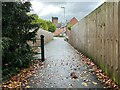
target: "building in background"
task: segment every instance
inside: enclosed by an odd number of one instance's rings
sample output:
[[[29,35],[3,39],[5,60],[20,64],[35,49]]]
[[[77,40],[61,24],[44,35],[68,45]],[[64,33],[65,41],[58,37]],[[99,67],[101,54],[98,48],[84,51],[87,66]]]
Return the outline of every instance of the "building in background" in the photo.
[[[58,23],[58,17],[52,17],[52,24],[53,22],[56,26]]]
[[[56,17],[52,17],[52,22],[57,25],[55,26],[57,27],[55,32],[53,33],[55,37],[56,36],[67,36],[65,35],[69,36],[70,34],[70,30],[68,30],[68,26],[71,25],[72,26],[78,22],[78,21],[74,16],[71,20],[67,21],[66,25],[61,25],[63,24],[58,23],[58,18]]]
[[[74,17],[69,21],[67,21],[67,28],[69,24],[70,25],[72,26],[78,22],[78,20]]]
[[[52,17],[52,24],[53,22],[56,26],[56,28],[61,28],[61,23],[58,22],[58,17]]]
[[[64,28],[57,28],[55,32],[52,34],[55,36],[61,37],[59,36],[64,32]]]
[[[73,24],[74,26],[78,21],[74,16],[71,20],[67,21],[66,28],[66,34],[69,38],[70,32],[70,30],[68,30],[69,24],[72,28]]]

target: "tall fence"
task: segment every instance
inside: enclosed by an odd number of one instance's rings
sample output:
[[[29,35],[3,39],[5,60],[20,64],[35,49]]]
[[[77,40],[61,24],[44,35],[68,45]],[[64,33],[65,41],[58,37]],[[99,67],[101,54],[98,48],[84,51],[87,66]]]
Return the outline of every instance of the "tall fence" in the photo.
[[[79,22],[73,26],[69,36],[69,43],[72,45],[77,49],[86,55],[93,59],[94,62],[106,73],[117,83],[120,85],[120,2],[106,2],[103,4],[88,15]]]

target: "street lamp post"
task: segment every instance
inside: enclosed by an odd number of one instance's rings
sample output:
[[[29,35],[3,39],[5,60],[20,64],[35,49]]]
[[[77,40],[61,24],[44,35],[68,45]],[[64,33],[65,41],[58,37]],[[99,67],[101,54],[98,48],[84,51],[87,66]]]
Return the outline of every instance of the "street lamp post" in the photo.
[[[66,21],[65,16],[65,7],[60,7],[64,9],[64,32],[65,30],[65,25]]]
[[[65,7],[60,7],[64,9],[64,24],[65,22]]]

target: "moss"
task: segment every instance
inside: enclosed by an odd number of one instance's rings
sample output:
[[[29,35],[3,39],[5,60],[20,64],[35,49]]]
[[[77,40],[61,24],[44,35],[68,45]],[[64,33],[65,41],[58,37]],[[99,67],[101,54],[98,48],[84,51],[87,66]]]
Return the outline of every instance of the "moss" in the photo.
[[[109,66],[105,65],[105,66],[101,63],[94,63],[103,70],[103,72],[110,76],[111,76],[112,79],[119,85],[120,85],[120,78],[119,77],[117,78],[118,77],[113,74],[111,75],[110,71],[108,71],[107,67]],[[82,50],[77,48],[74,49],[76,49],[85,56],[87,57],[94,62],[94,58],[92,56],[88,55],[87,51]],[[98,61],[98,60],[97,59],[97,61]]]
[[[120,79],[119,81],[120,78],[116,76],[115,75],[114,73],[112,77],[115,82],[119,85],[120,85]]]
[[[102,63],[100,66],[100,67],[105,73],[105,68]]]
[[[113,73],[112,77],[114,81],[117,81],[116,83],[118,83],[118,81],[116,80],[117,78],[116,79],[114,74]]]
[[[120,77],[118,80],[118,85],[120,85]]]
[[[104,67],[106,75],[108,73],[107,70],[107,69],[108,68]]]

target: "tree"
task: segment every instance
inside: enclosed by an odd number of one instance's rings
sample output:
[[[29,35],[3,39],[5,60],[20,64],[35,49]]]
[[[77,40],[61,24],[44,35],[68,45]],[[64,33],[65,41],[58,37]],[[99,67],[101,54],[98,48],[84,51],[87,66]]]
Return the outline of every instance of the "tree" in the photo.
[[[40,19],[40,28],[45,29],[43,30],[48,30],[48,28],[47,24],[45,20]]]
[[[55,23],[54,25],[51,21],[47,21],[48,29],[48,31],[53,32],[57,29],[56,28]]]
[[[39,25],[39,27],[43,29],[48,31],[53,32],[57,29],[56,28],[55,23],[54,25],[51,21],[47,21],[39,18],[38,15],[34,14],[32,15],[31,16],[35,19],[31,22],[34,23],[35,23]]]
[[[67,28],[69,29],[67,30],[71,30],[72,26],[72,25],[69,24]]]
[[[47,23],[47,21],[39,18],[38,15],[34,14],[32,15],[31,15],[34,19],[32,22],[32,23],[37,24],[38,24],[39,28],[46,30],[48,30],[48,27],[46,21]]]
[[[29,2],[2,2],[2,70],[3,80],[8,78],[12,75],[16,73],[21,69],[29,66],[33,58],[33,54],[34,54],[31,48],[27,43],[29,41],[35,41],[35,37],[36,33],[39,28],[37,24],[34,23],[33,25],[32,21],[35,19],[33,17],[26,14],[30,12],[31,3]]]

